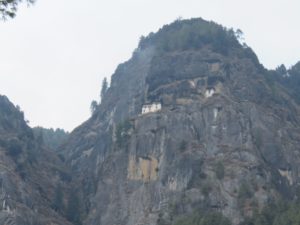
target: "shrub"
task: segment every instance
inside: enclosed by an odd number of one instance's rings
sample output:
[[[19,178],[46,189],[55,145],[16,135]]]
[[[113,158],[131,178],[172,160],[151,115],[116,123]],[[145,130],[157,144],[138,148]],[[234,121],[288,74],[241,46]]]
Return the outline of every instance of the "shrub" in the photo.
[[[263,143],[263,131],[262,129],[257,127],[258,128],[254,128],[253,133],[254,142],[257,148],[260,149],[262,147]]]
[[[224,78],[221,76],[209,76],[207,80],[207,85],[209,86],[213,86],[217,84],[219,82],[224,82]]]
[[[22,153],[22,147],[18,140],[14,139],[12,140],[10,140],[7,145],[7,154],[11,156],[15,159]]]
[[[116,140],[117,146],[121,148],[121,147],[125,147],[127,144],[130,136],[128,132],[132,127],[132,126],[129,120],[125,120],[125,121],[118,124],[116,128]]]
[[[55,190],[54,199],[52,205],[52,207],[54,210],[62,213],[64,209],[64,204],[63,199],[64,197],[62,188],[60,184],[58,184]]]
[[[70,192],[68,200],[67,210],[66,213],[67,219],[71,222],[76,225],[80,225],[82,224],[81,221],[80,204],[80,202],[78,194],[74,189],[71,189]]]
[[[225,217],[220,213],[216,212],[207,212],[203,213],[199,212],[200,213],[194,213],[190,215],[187,215],[176,221],[174,225],[230,225],[231,223],[229,219]]]
[[[182,140],[179,147],[180,151],[185,151],[187,149],[187,145],[188,145],[187,141],[183,140]]]
[[[209,183],[206,183],[201,187],[201,191],[203,195],[207,197],[209,194],[212,188],[210,184]]]
[[[300,223],[300,218],[299,213],[300,209],[300,205],[296,203],[279,200],[275,203],[272,203],[272,202],[262,209],[261,212],[256,211],[252,217],[247,219],[239,225],[299,225]]]
[[[215,165],[215,172],[218,179],[221,180],[224,178],[225,174],[225,169],[223,163],[220,161],[218,161]]]
[[[238,202],[240,206],[244,206],[242,205],[244,204],[246,199],[248,199],[252,198],[253,194],[252,190],[251,189],[247,183],[245,182],[243,182],[240,187],[238,193]]]
[[[27,176],[26,167],[27,166],[23,163],[17,163],[16,171],[20,176],[23,180],[25,180]]]

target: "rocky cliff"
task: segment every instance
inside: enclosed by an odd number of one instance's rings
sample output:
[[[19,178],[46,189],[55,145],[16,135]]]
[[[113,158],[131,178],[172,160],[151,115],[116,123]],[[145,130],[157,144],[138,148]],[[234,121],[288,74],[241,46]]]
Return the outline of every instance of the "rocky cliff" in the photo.
[[[66,179],[67,170],[59,158],[46,149],[38,140],[34,138],[33,131],[29,128],[24,120],[24,116],[20,109],[15,107],[5,96],[0,96],[0,224],[5,225],[65,225],[70,224],[62,215],[58,213],[54,206],[55,202],[55,193],[58,185],[66,186]]]
[[[286,87],[271,76],[271,72],[264,69],[251,49],[239,43],[234,32],[212,22],[208,22],[201,19],[193,19],[174,22],[142,39],[130,60],[118,66],[112,77],[111,84],[100,105],[90,119],[72,132],[67,143],[63,147],[63,153],[74,174],[82,184],[78,190],[81,194],[82,220],[85,225],[105,224],[140,225],[173,224],[182,216],[187,215],[197,210],[207,212],[217,212],[229,218],[233,224],[238,224],[264,206],[282,196],[287,199],[295,199],[299,180],[299,143],[300,139],[299,118],[299,105],[287,91]],[[142,115],[143,105],[160,104],[162,108]]]

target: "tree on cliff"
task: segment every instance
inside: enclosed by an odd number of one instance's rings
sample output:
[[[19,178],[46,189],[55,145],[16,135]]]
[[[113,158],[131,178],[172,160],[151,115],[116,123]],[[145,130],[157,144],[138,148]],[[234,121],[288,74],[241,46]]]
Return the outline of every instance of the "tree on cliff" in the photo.
[[[34,0],[0,0],[0,15],[1,19],[4,19],[11,18],[15,17],[17,9],[18,9],[18,5],[22,2],[26,1],[28,5],[32,4],[36,1]]]
[[[67,215],[67,219],[76,225],[81,225],[80,205],[80,201],[78,195],[78,193],[73,189],[71,189],[68,200],[67,210],[66,215]]]
[[[96,110],[98,105],[97,101],[93,100],[91,103],[90,108],[91,114],[93,115]]]
[[[55,194],[53,203],[52,207],[55,208],[53,209],[59,212],[63,212],[64,208],[63,197],[64,199],[63,192],[61,185],[60,184],[56,187],[55,192]]]
[[[107,78],[105,77],[102,82],[101,94],[100,95],[102,101],[103,97],[107,91],[108,89],[108,85]]]

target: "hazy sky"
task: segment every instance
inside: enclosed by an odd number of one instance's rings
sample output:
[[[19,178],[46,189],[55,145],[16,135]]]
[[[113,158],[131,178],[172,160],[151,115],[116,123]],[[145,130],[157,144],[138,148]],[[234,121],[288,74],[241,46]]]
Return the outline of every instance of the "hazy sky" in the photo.
[[[91,101],[98,98],[103,77],[110,77],[118,64],[130,58],[132,51],[136,48],[140,36],[159,29],[163,25],[171,22],[180,16],[183,18],[200,17],[220,23],[228,27],[239,28],[243,31],[247,44],[252,47],[263,64],[268,68],[274,68],[283,62],[288,67],[300,60],[300,0],[249,0],[245,1],[237,0],[112,0],[108,1],[94,0],[37,0],[36,4],[29,8],[23,7],[19,10],[16,18],[0,24],[0,94],[6,95],[16,104],[20,105],[31,126],[58,127],[70,130],[77,126],[90,116],[89,106]]]

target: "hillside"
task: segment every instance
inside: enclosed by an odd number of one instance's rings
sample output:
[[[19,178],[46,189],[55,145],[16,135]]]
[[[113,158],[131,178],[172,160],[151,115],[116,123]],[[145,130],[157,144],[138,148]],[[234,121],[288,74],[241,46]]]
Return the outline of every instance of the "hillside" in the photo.
[[[61,185],[63,187],[67,186],[67,170],[60,159],[34,138],[33,131],[26,124],[23,113],[17,108],[4,96],[0,96],[0,224],[7,225],[66,225],[70,224],[55,208],[55,202],[57,187]]]

